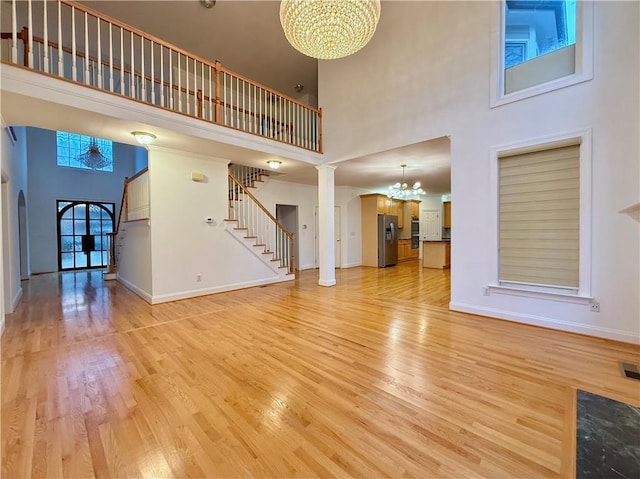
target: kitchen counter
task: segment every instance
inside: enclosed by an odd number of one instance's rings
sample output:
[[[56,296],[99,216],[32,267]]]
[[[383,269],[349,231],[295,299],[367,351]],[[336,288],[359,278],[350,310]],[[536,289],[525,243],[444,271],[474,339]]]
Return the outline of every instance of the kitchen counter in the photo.
[[[433,241],[423,240],[423,267],[428,268],[442,269],[450,267],[450,240],[441,240]]]

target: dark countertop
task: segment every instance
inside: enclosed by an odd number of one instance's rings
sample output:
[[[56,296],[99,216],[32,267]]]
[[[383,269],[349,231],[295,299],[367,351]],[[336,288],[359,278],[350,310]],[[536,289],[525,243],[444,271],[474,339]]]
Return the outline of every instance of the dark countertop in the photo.
[[[422,240],[423,243],[449,243],[452,241],[449,239],[444,239],[440,240]]]

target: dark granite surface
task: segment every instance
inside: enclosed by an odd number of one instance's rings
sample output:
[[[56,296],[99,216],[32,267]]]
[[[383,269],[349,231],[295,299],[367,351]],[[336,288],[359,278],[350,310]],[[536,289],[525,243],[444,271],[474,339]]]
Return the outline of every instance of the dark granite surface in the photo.
[[[601,396],[578,390],[577,395],[577,454],[576,475],[577,479],[597,478],[602,479],[613,478],[640,479],[640,408],[606,398]]]

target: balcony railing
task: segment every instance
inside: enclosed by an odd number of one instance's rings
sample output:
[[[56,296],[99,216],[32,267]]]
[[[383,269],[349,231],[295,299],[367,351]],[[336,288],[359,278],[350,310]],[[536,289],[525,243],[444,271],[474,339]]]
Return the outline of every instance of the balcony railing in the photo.
[[[201,58],[73,1],[57,0],[33,1],[11,0],[11,32],[2,32],[1,62],[22,66],[41,73],[54,76],[212,123],[322,153],[321,111],[226,69],[219,63]]]

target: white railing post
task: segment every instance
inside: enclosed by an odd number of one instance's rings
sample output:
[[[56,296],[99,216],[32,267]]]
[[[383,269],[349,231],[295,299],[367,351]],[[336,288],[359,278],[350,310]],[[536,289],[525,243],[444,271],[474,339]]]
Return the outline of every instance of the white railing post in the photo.
[[[16,6],[16,0],[12,0],[12,38],[11,53],[12,63],[17,64],[18,62],[18,58],[17,35],[17,29]]]
[[[49,56],[48,51],[49,53],[48,31],[47,10],[47,0],[43,0],[43,37],[44,41],[43,64],[43,69],[45,73],[49,73]]]
[[[72,16],[72,75],[72,80],[77,82],[77,69],[76,46],[76,35],[75,8],[73,5],[71,10]]]
[[[146,89],[145,67],[144,44],[144,37],[140,36],[141,42],[140,41],[141,48],[141,78],[141,99],[143,102],[147,102]]]
[[[33,19],[32,4],[32,0],[28,0],[28,66],[29,68],[33,68]]]
[[[89,67],[90,63],[89,58],[89,45],[88,22],[88,14],[86,11],[84,14],[84,31],[85,35],[84,68],[84,83],[88,85],[90,84],[89,73]]]
[[[62,22],[61,1],[59,0],[57,2],[57,12],[58,16],[57,20],[58,34],[58,76],[63,77],[64,75],[64,51],[62,45]]]
[[[124,28],[120,27],[120,95],[126,95],[125,88],[125,75],[124,52],[124,38],[123,29]]]
[[[114,74],[113,53],[113,35],[112,28],[113,26],[111,22],[109,22],[109,75],[110,91],[114,93]]]
[[[103,87],[103,71],[102,60],[101,37],[101,19],[98,17],[96,17],[97,25],[97,65],[98,73],[97,71],[98,79],[98,86],[101,90]]]
[[[165,101],[165,97],[164,76],[164,48],[162,44],[160,44],[160,98],[160,102],[161,106],[166,107]]]

